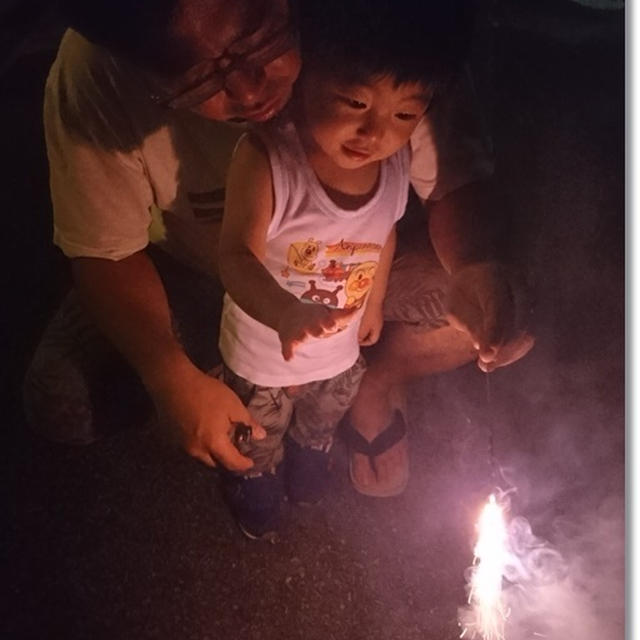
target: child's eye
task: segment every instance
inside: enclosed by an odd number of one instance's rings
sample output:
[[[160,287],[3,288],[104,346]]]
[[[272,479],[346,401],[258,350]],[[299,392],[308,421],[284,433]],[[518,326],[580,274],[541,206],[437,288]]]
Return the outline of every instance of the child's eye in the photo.
[[[349,107],[353,109],[358,109],[358,110],[366,108],[366,104],[358,100],[345,96],[341,96],[341,101]]]
[[[416,114],[402,112],[395,114],[397,118],[403,121],[411,121],[416,119]]]

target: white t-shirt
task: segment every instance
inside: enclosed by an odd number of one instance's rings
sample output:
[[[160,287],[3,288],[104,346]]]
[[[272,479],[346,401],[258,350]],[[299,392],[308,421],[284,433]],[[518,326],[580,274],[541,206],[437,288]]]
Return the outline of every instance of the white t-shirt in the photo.
[[[293,124],[289,121],[269,125],[260,131],[269,155],[274,192],[274,212],[267,231],[264,265],[281,287],[304,302],[338,308],[355,309],[352,319],[344,330],[323,338],[310,338],[298,346],[291,361],[284,361],[277,332],[250,317],[226,294],[220,334],[220,350],[225,362],[234,372],[255,384],[270,387],[281,387],[331,378],[352,366],[359,356],[358,328],[384,245],[393,226],[405,211],[409,185],[410,150],[407,146],[382,162],[377,190],[366,204],[355,210],[341,209],[328,197],[309,164]]]
[[[98,257],[119,260],[144,248],[151,239],[182,261],[208,272],[216,272],[218,237],[224,202],[224,187],[229,161],[243,128],[206,119],[187,111],[175,111],[159,107],[152,102],[140,77],[132,67],[90,43],[75,32],[67,30],[47,80],[45,92],[44,119],[54,217],[54,241],[68,257]]]
[[[224,199],[224,187],[228,164],[237,141],[244,129],[236,125],[211,121],[186,111],[174,111],[153,105],[139,74],[126,63],[69,29],[65,34],[47,80],[45,94],[44,119],[54,217],[54,241],[68,257],[98,257],[119,260],[144,248],[150,240],[159,244],[180,260],[207,272],[216,273],[218,239]],[[411,181],[419,196],[425,200],[432,194],[438,179],[438,161],[430,121],[423,119],[412,137]],[[459,182],[472,179],[478,163],[472,158],[463,171]]]

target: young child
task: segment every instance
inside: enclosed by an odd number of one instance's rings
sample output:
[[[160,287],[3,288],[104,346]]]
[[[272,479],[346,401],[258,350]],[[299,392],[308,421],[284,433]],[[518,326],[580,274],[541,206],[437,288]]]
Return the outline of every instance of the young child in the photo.
[[[434,18],[442,12],[428,1],[404,12],[387,0],[306,0],[300,6],[303,70],[289,108],[279,118],[252,131],[239,142],[229,172],[221,245],[221,278],[227,291],[222,320],[220,347],[225,364],[224,381],[236,392],[268,434],[264,440],[241,443],[240,449],[256,463],[248,476],[225,474],[223,483],[226,499],[243,532],[251,538],[270,537],[277,528],[285,492],[293,503],[315,503],[321,498],[327,481],[329,452],[337,425],[356,394],[365,366],[358,347],[376,343],[383,325],[382,305],[395,245],[395,224],[404,212],[408,194],[410,157],[409,138],[426,110],[437,86],[448,76],[450,65],[447,56],[446,23],[441,30]]]

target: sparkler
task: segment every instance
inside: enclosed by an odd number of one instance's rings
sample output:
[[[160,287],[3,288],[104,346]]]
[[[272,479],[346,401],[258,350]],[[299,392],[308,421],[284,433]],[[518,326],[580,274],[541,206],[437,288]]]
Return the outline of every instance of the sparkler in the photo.
[[[478,537],[474,551],[474,559],[470,578],[468,603],[471,609],[468,615],[470,619],[464,624],[464,628],[460,637],[464,637],[469,630],[471,639],[479,636],[484,640],[504,640],[504,627],[508,612],[505,605],[502,590],[502,582],[508,556],[508,535],[502,506],[492,493],[482,511],[477,525]],[[488,428],[488,457],[494,480],[500,475],[494,449],[493,428]],[[491,407],[491,390],[488,373],[485,373],[485,392],[487,408]]]
[[[492,493],[482,512],[477,525],[478,538],[474,551],[474,565],[471,571],[470,586],[468,603],[471,607],[469,618],[464,624],[464,628],[460,637],[464,637],[469,630],[471,639],[479,636],[485,640],[504,640],[504,627],[508,612],[505,606],[502,593],[502,581],[509,554],[507,546],[508,540],[507,529],[504,517],[503,508]]]
[[[509,612],[503,593],[503,579],[510,555],[507,526],[504,513],[505,498],[513,489],[500,493],[500,501],[492,493],[482,511],[476,526],[478,536],[474,551],[473,565],[470,570],[468,608],[460,617],[460,625],[463,629],[460,638],[467,637],[472,639],[479,637],[483,640],[505,640],[504,628]],[[488,427],[488,456],[493,480],[497,480],[501,473],[494,451],[493,427]],[[488,373],[485,377],[485,390],[487,409],[491,404],[491,392]]]

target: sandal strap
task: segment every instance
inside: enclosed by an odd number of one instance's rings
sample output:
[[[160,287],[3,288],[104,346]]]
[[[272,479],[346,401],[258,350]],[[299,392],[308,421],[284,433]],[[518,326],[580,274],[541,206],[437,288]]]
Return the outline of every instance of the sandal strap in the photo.
[[[346,433],[348,443],[354,451],[368,456],[371,462],[373,462],[373,458],[383,453],[399,442],[405,435],[407,431],[406,426],[401,412],[396,410],[393,420],[390,425],[386,428],[371,441],[366,440],[350,423]]]

